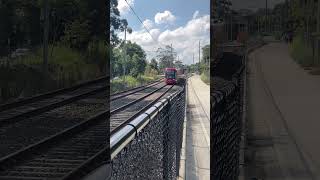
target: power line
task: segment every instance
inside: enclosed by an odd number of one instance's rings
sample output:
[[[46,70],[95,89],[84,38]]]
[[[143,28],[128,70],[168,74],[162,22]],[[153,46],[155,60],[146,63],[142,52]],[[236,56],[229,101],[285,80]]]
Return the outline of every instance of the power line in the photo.
[[[129,7],[130,9],[138,19],[144,28],[154,41],[159,44],[163,46],[167,46],[165,45],[164,45],[158,41],[154,39],[154,38],[151,34],[148,28],[146,28],[139,16],[137,14],[127,1],[128,0],[125,0],[125,1]]]

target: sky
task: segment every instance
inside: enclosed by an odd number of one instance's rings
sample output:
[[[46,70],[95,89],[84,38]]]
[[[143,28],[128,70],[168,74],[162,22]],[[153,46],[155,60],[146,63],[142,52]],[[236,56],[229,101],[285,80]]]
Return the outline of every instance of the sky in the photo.
[[[130,9],[125,0],[118,0],[118,7],[121,17],[127,19],[128,25],[133,30],[131,34],[127,34],[127,40],[135,42],[141,46],[146,52],[148,61],[156,56],[156,51],[159,47],[163,47],[166,45],[172,45],[183,64],[193,64],[193,55],[196,63],[199,59],[199,40],[201,48],[210,43],[210,0],[151,0],[127,0],[127,1],[140,18],[146,28],[150,31],[150,35],[142,24]],[[119,37],[123,39],[125,33],[118,33]]]

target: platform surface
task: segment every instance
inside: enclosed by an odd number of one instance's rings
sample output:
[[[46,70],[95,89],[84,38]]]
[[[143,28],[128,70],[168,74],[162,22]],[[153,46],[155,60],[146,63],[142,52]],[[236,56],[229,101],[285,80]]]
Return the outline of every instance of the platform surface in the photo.
[[[196,75],[190,77],[188,81],[188,92],[187,113],[186,136],[186,180],[206,180],[210,179],[210,125],[209,121],[210,113],[210,87],[201,81],[200,76]]]

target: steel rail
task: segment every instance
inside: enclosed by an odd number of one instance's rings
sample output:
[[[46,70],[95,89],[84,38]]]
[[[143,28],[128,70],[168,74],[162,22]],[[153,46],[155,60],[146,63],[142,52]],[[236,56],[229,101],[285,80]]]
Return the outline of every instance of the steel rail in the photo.
[[[106,121],[109,117],[109,112],[110,111],[106,110],[88,119],[73,126],[40,141],[8,155],[0,159],[0,169],[4,170],[5,167],[14,164],[27,157],[35,152],[41,152],[41,149],[49,146],[60,141],[66,140],[66,138],[70,138],[80,131],[84,131],[93,126],[97,125],[103,121]],[[83,174],[84,169],[89,167],[98,160],[101,160],[102,157],[105,157],[107,151],[108,146],[105,146],[97,153],[92,156],[73,170],[64,176],[62,179],[66,180],[78,178],[79,174]],[[134,104],[132,103],[128,103],[127,106]],[[163,96],[166,92],[161,94]],[[162,89],[164,86],[158,89]],[[139,99],[147,97],[145,96]],[[148,94],[154,93],[155,91]],[[56,143],[55,147],[58,145]],[[155,102],[157,101],[152,101]]]
[[[103,157],[107,156],[108,155],[107,153],[109,146],[107,146],[101,150],[91,158],[84,162],[71,172],[62,178],[62,180],[69,180],[77,178],[79,178],[79,174],[80,174],[88,167],[92,166],[97,161]],[[126,122],[131,122],[136,118],[143,112],[147,110],[153,105],[170,90],[173,86],[172,86],[169,88],[158,97],[146,106],[139,111],[135,113],[135,114],[125,121]],[[141,129],[141,126],[137,126],[137,127]],[[109,144],[113,145],[112,143]],[[123,126],[120,127],[123,128]],[[159,108],[158,110],[160,110]],[[149,117],[151,117],[150,115]],[[135,124],[134,122],[133,124]],[[125,125],[127,125],[126,123]]]
[[[23,120],[23,119],[38,115],[44,112],[54,109],[73,102],[86,97],[100,92],[108,89],[108,86],[104,86],[90,91],[88,92],[82,93],[78,95],[73,96],[69,98],[61,100],[60,101],[48,104],[30,111],[24,112],[20,114],[14,115],[8,118],[3,118],[5,119],[0,120],[0,126],[2,126],[9,123],[14,123]]]
[[[111,160],[125,147],[135,138],[136,133],[138,133],[156,116],[170,101],[180,93],[184,91],[183,90],[179,90],[158,102],[151,104],[153,105],[148,105],[148,109],[144,113],[140,114],[134,118],[130,119],[132,120],[126,124],[121,128],[117,131],[112,134],[110,140]],[[127,124],[132,124],[130,125]]]
[[[129,119],[126,120],[114,129],[111,131],[111,135],[118,131],[126,125],[132,120],[138,116],[138,115],[142,113],[148,109],[161,98],[168,92],[170,91],[168,90],[171,90],[174,85],[173,85],[169,88],[158,97],[147,105],[140,110],[129,118]]]
[[[124,94],[119,96],[113,97],[111,96],[110,100],[113,101],[119,99],[123,97],[125,97],[132,94],[139,92],[154,86],[161,83],[161,80],[160,80],[158,81],[157,81],[153,83],[143,86],[138,87],[138,88],[131,89],[129,90],[130,92],[131,90],[132,92],[126,94],[126,92],[129,92],[127,91],[122,93]],[[135,90],[133,91],[132,90]]]
[[[133,88],[118,92],[114,93],[109,96],[113,97],[111,96],[116,96],[120,94],[121,94],[134,90],[147,86],[148,86],[154,83],[160,82],[164,79],[158,79],[160,80],[153,81],[147,84]]]
[[[82,87],[105,81],[107,81],[108,78],[106,77],[102,77],[97,79],[84,82],[67,88],[64,88],[56,90],[42,94],[27,98],[17,101],[0,105],[0,112],[6,110],[24,105],[48,98],[49,98],[56,95],[71,91],[73,91]]]
[[[34,133],[32,133],[28,132],[26,128],[26,130],[19,128],[14,128],[14,129],[11,129],[9,133],[11,132],[11,134],[14,133],[14,130],[15,129],[16,129],[21,132],[22,130],[24,134],[25,132],[26,134],[27,135],[22,137],[31,138],[39,137],[44,138],[49,136],[53,134],[51,133],[47,135],[43,136],[41,134],[37,135],[30,135]],[[8,141],[13,141],[9,143],[7,147],[11,146],[11,147],[16,143],[17,143],[15,139],[9,138]],[[22,143],[22,145],[17,147],[19,149],[24,147],[30,144],[30,141],[29,143],[25,143],[19,142],[20,145]],[[56,130],[55,132],[59,131],[57,132],[62,131],[60,130],[68,127],[66,127],[62,128]],[[61,122],[57,124],[58,126],[57,125],[58,129],[61,125],[58,125],[62,123],[63,122]],[[127,106],[131,106],[130,105],[134,104],[134,102],[129,104],[125,105]],[[32,124],[29,123],[29,127],[31,124],[31,127],[33,123],[37,123],[37,121],[35,122],[31,122]],[[40,126],[44,126],[46,125],[40,122]],[[75,124],[76,123],[71,123],[69,127]],[[38,127],[39,126],[38,124],[34,124],[34,126]],[[148,96],[145,96],[141,98],[144,98]],[[50,131],[50,128],[47,129]],[[7,152],[10,153],[10,151]],[[139,101],[134,101],[137,102]],[[146,91],[145,93],[147,93]],[[28,142],[27,140],[26,142]],[[12,150],[14,150],[13,148]],[[5,136],[5,133],[4,134]],[[10,140],[11,139],[13,140]]]
[[[108,111],[103,111],[103,112],[91,117],[86,120],[79,123],[60,132],[46,138],[38,142],[28,146],[22,149],[8,155],[1,158],[0,159],[0,169],[9,164],[11,160],[16,159],[23,158],[30,153],[30,152],[39,150],[39,148],[48,146],[50,142],[51,143],[58,140],[63,139],[71,135],[73,135],[77,132],[82,130],[87,127],[102,120],[106,120],[109,116],[109,115]]]
[[[0,159],[0,166],[7,160],[21,153],[34,148],[34,147],[42,144],[50,140],[50,139],[57,138],[68,133],[72,130],[72,132],[76,130],[78,128],[82,127],[90,122],[96,121],[100,119],[101,121],[101,117],[103,117],[110,118],[108,109],[88,119],[77,124],[62,131],[44,139],[38,142],[28,146],[27,147],[15,152],[1,158]],[[118,112],[121,110],[134,104],[149,96],[159,90],[163,88],[165,86],[162,86],[154,91],[138,99],[123,106],[122,106],[116,110],[113,111],[113,113]],[[111,111],[110,114],[111,116]]]
[[[153,91],[147,94],[142,97],[131,102],[120,107],[115,109],[110,112],[110,115],[112,115],[120,111],[121,111],[126,108],[132,105],[137,103],[138,102],[151,95],[160,90],[166,86],[168,85],[164,85],[160,87],[161,88],[156,89]]]
[[[10,123],[18,122],[19,121],[25,118],[27,118],[38,115],[44,112],[54,109],[73,102],[81,99],[86,97],[100,92],[107,89],[108,86],[103,86],[103,87],[78,95],[53,103],[48,104],[32,110],[15,115],[12,116],[8,118],[0,119],[0,126]],[[110,99],[113,101],[127,96],[144,90],[160,83],[161,83],[161,80],[154,82],[147,85],[134,88],[139,90],[132,91],[132,89],[121,92],[122,93],[133,91],[129,93],[118,96]],[[20,106],[22,105],[21,103]]]

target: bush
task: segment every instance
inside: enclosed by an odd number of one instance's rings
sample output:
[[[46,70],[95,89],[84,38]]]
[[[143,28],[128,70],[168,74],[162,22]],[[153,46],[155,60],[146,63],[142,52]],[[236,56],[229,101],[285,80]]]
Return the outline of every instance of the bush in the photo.
[[[155,68],[154,70],[149,64],[146,66],[145,73],[144,72],[146,78],[147,77],[153,77],[151,78],[156,79],[158,74],[158,72]]]
[[[273,36],[275,36],[273,37],[277,40],[281,40],[282,37],[282,33],[280,31],[276,31]]]
[[[48,60],[48,69],[51,77],[57,81],[58,81],[60,87],[69,86],[69,85],[81,80],[86,80],[94,78],[103,74],[99,70],[99,65],[92,62],[88,62],[86,57],[78,51],[70,48],[61,44],[57,44],[53,49],[51,44],[49,47]],[[16,63],[21,64],[34,67],[42,68],[43,61],[42,52],[42,47],[39,47],[31,53],[23,57]]]
[[[208,72],[204,72],[200,75],[202,76],[200,77],[203,82],[209,85],[210,83],[210,76]]]
[[[302,66],[304,67],[308,67],[313,65],[312,49],[305,44],[303,38],[304,37],[300,34],[299,34],[295,37],[294,38],[292,43],[289,47],[290,53],[293,59]]]
[[[98,65],[101,73],[104,73],[106,68],[107,58],[109,55],[108,50],[109,52],[107,45],[102,41],[93,41],[88,44],[87,53],[87,57],[86,61],[89,63]]]
[[[143,85],[155,80],[155,78],[147,76],[140,75],[136,78],[132,76],[126,76],[124,80],[123,77],[118,78],[120,79],[112,80],[111,83],[111,93],[114,93],[128,89]]]

